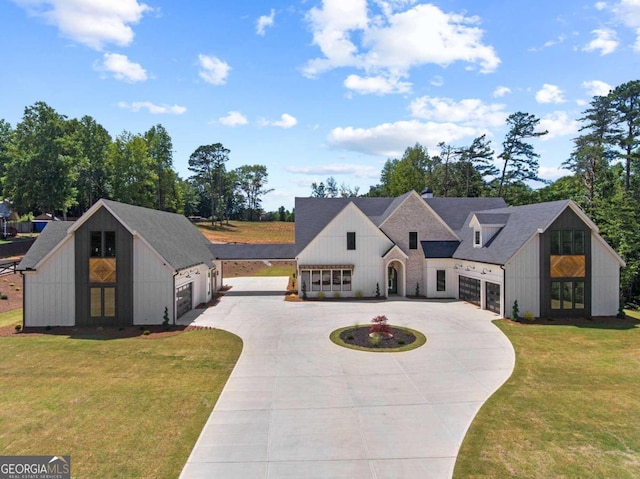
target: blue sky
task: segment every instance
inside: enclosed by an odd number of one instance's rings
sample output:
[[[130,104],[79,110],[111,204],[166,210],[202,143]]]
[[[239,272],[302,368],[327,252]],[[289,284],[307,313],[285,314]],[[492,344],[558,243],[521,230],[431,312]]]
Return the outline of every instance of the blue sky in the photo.
[[[522,111],[537,115],[550,134],[534,143],[540,159],[542,177],[553,180],[567,173],[558,167],[567,158],[579,126],[577,120],[593,95],[604,94],[612,87],[638,78],[640,54],[640,0],[582,1],[569,0],[507,1],[442,0],[428,3],[412,0],[171,1],[159,0],[0,0],[0,29],[3,33],[0,117],[14,125],[21,119],[25,107],[42,100],[69,117],[92,116],[114,136],[125,130],[140,134],[160,122],[173,138],[175,168],[182,177],[189,177],[188,157],[198,146],[219,142],[231,150],[228,169],[247,164],[264,164],[268,167],[270,193],[263,200],[264,209],[292,208],[294,196],[310,196],[310,184],[331,177],[363,192],[377,182],[384,160],[401,156],[405,148],[419,142],[435,154],[440,140],[460,147],[486,132],[498,154],[505,133],[504,120],[511,112]]]

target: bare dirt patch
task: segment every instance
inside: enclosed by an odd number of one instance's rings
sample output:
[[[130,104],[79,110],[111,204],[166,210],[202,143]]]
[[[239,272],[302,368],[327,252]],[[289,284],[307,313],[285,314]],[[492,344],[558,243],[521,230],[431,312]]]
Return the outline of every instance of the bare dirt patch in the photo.
[[[0,313],[2,313],[23,307],[23,277],[17,273],[15,274],[8,274],[0,276],[0,297],[5,294],[8,299],[0,299]]]

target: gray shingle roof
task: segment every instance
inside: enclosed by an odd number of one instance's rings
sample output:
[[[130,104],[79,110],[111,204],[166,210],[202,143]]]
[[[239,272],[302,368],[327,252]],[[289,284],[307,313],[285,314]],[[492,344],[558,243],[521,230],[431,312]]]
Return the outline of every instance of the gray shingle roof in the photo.
[[[129,229],[138,233],[165,259],[170,266],[176,270],[183,269],[203,263],[210,265],[214,257],[208,247],[210,243],[198,229],[184,215],[155,210],[108,200],[102,200],[106,206],[114,212],[125,224]]]
[[[294,259],[296,255],[296,248],[295,244],[210,244],[209,249],[216,258],[222,260],[285,260]]]
[[[215,258],[208,247],[210,243],[194,225],[183,215],[130,205],[109,200],[101,200],[104,205],[112,211],[124,224],[130,230],[136,232],[154,248],[173,269],[178,270],[204,263],[210,266]],[[75,223],[67,222],[49,222],[18,267],[22,269],[32,268],[66,236],[67,229]]]
[[[295,197],[295,210],[296,222],[295,235],[296,255],[304,249],[351,201],[378,226],[389,206],[396,198],[364,198],[360,197],[348,198],[323,198]]]
[[[476,213],[475,215],[478,221],[482,225],[504,225],[508,222],[509,214],[505,213]]]
[[[68,229],[75,223],[71,222],[63,221],[52,222],[47,224],[34,243],[30,248],[18,266],[19,270],[33,269],[40,260],[45,256],[66,237]]]
[[[569,204],[569,200],[559,201],[496,209],[490,211],[491,214],[508,214],[508,220],[505,225],[496,235],[489,244],[481,248],[473,248],[473,229],[467,227],[472,217],[473,212],[468,215],[459,234],[462,240],[461,244],[454,254],[452,258],[504,265],[539,229],[545,230],[552,222]]]
[[[468,215],[472,212],[487,210],[492,210],[498,208],[505,208],[506,204],[502,198],[428,198],[424,200],[449,226],[453,230],[457,232],[468,225],[467,219]]]

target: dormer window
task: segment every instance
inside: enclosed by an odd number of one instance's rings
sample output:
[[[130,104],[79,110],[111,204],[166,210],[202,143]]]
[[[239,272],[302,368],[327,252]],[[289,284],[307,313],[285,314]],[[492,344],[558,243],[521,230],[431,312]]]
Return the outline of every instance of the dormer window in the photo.
[[[418,248],[418,233],[416,232],[409,232],[409,249],[414,250]]]
[[[475,230],[474,233],[474,247],[481,247],[481,231],[479,230]]]

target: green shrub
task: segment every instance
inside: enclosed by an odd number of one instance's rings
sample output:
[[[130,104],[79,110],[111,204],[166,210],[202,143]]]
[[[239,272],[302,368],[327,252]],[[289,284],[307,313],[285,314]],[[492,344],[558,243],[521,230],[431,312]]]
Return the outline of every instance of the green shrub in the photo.
[[[15,330],[16,332],[20,332],[22,328],[22,325],[20,324],[16,324],[15,326]]]
[[[372,346],[376,346],[380,343],[381,339],[382,338],[378,335],[374,335],[373,337],[369,337],[369,341]]]
[[[143,331],[143,335],[150,335],[150,331],[146,329]]]
[[[317,298],[322,300],[323,299],[324,299],[326,295],[325,295],[324,291],[320,291],[318,294]]]
[[[168,307],[166,305],[164,311],[162,326],[163,325],[165,331],[168,331],[170,328],[168,311]]]
[[[337,299],[341,297],[341,295],[339,291],[337,291],[333,293],[333,297]]]
[[[380,290],[379,283],[376,283],[376,287],[375,296],[376,298],[380,298],[381,296]]]
[[[528,311],[527,310],[524,314],[524,319],[530,322],[534,321],[535,319],[535,317],[532,312]]]
[[[406,342],[402,339],[399,339],[397,342],[398,345],[404,345],[405,343]]]
[[[352,334],[350,334],[346,336],[346,339],[349,340],[354,340],[354,335]]]
[[[516,321],[518,320],[519,316],[519,309],[518,302],[519,301],[515,300],[512,309],[511,320]]]
[[[362,297],[363,299],[363,292],[361,290],[357,290],[359,291],[356,291],[356,297],[361,299]]]
[[[307,288],[305,280],[304,282],[303,280],[301,289],[302,293],[302,297],[303,299],[307,299]]]
[[[8,298],[9,297],[5,294],[0,294],[0,300],[7,300]]]
[[[415,292],[415,296],[417,297],[420,296],[420,286],[418,281],[416,284]]]

